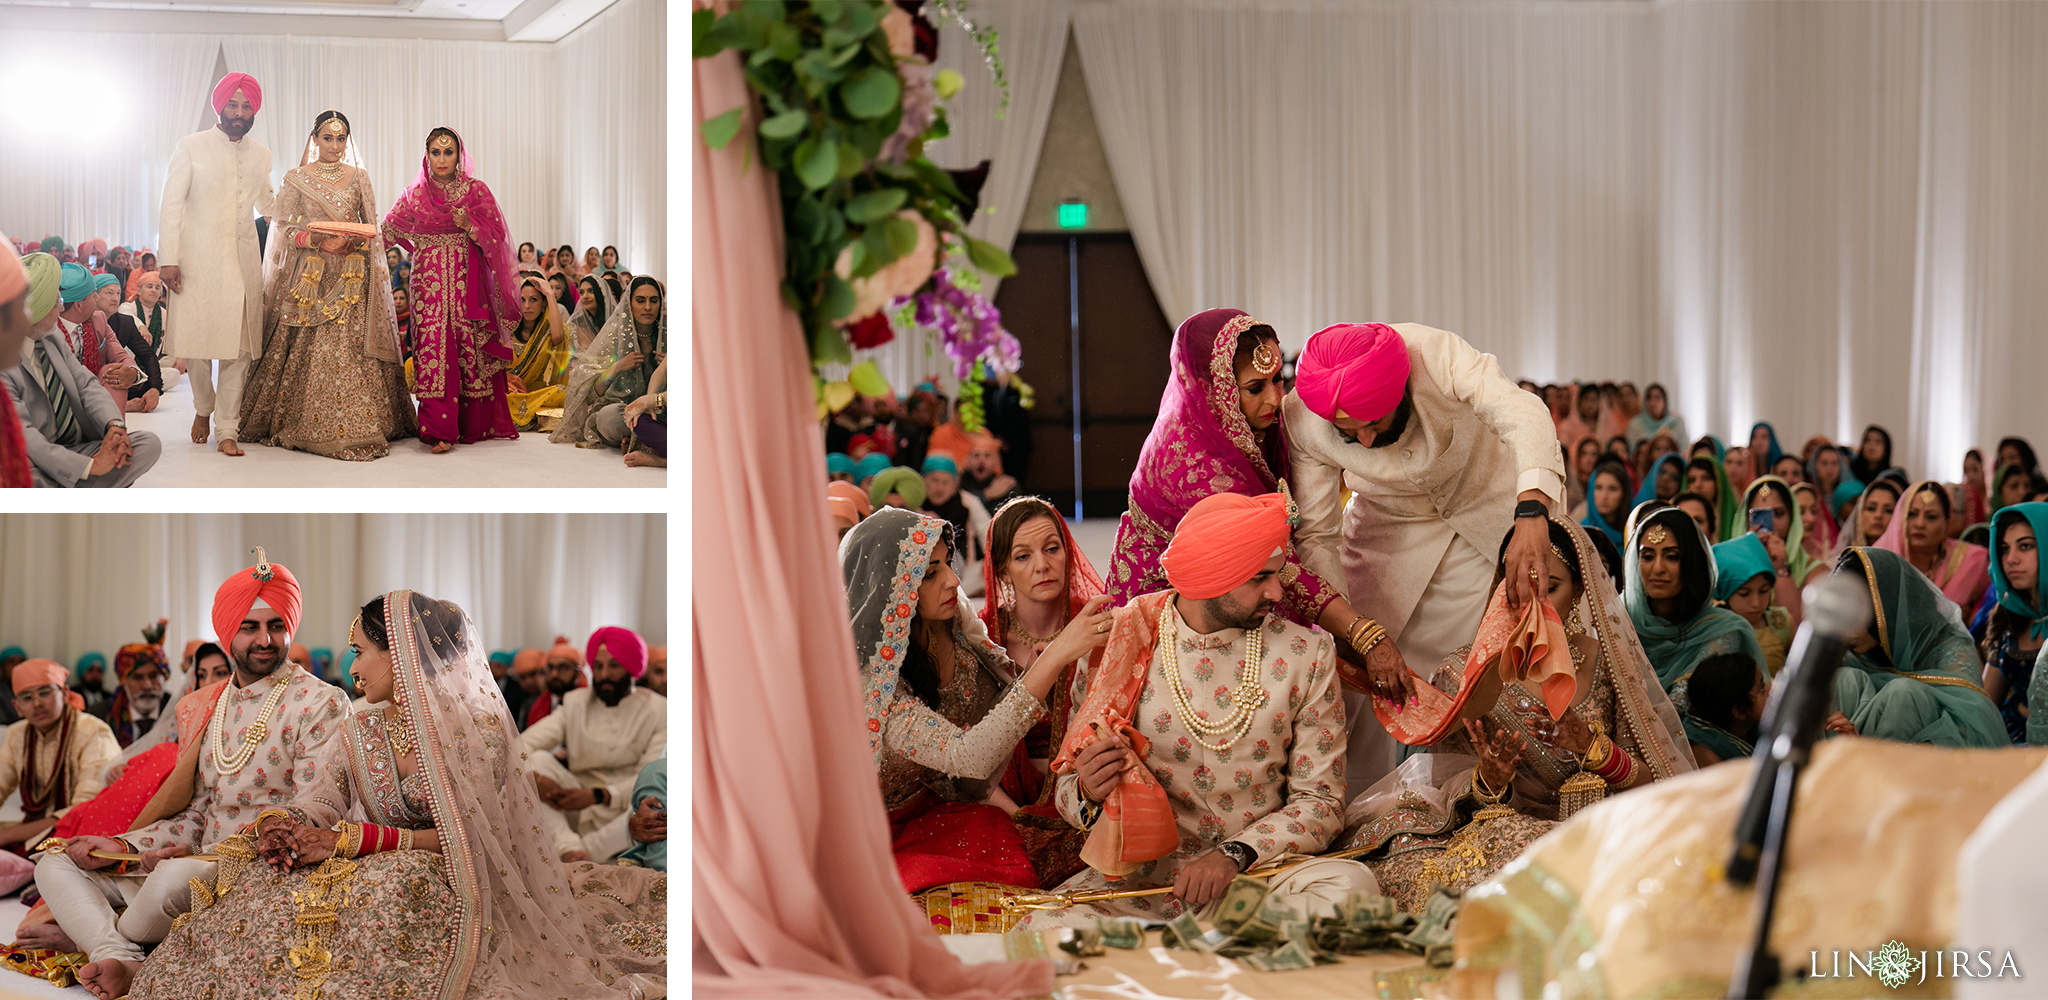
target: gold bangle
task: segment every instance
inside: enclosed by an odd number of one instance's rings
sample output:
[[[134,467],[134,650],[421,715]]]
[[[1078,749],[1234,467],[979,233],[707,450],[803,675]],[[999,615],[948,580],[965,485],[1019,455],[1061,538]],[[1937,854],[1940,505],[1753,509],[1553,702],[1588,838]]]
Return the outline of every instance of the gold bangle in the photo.
[[[1480,801],[1488,805],[1500,805],[1513,786],[1498,792],[1492,792],[1487,789],[1482,771],[1475,769],[1472,784],[1473,795]]]
[[[1605,766],[1614,751],[1614,745],[1611,739],[1603,732],[1596,731],[1595,739],[1582,758],[1582,767],[1587,770],[1596,770]]]
[[[335,849],[336,855],[344,858],[351,859],[357,857],[360,847],[361,825],[343,822],[337,828],[340,836]]]
[[[401,828],[399,835],[397,851],[409,851],[414,849],[413,839],[415,834],[410,828]]]
[[[270,817],[281,817],[295,822],[294,818],[290,812],[285,809],[272,807],[262,810],[256,818],[254,828],[259,837],[262,831],[262,823]]]

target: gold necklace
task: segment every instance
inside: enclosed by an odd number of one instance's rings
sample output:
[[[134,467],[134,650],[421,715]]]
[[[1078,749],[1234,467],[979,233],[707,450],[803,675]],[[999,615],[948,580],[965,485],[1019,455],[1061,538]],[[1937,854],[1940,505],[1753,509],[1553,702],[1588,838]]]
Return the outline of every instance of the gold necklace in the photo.
[[[242,744],[232,756],[226,751],[224,739],[226,707],[218,702],[208,730],[218,773],[225,775],[235,775],[252,759],[256,748],[267,735],[269,719],[281,700],[289,678],[281,678],[273,680],[273,688],[263,702],[256,719],[245,731]],[[231,684],[224,687],[219,698],[224,701],[236,688]]]
[[[1264,653],[1262,628],[1245,629],[1247,651],[1240,668],[1240,682],[1232,697],[1232,712],[1220,722],[1212,722],[1196,714],[1192,707],[1180,673],[1177,656],[1178,632],[1173,599],[1169,597],[1163,604],[1158,623],[1158,632],[1162,640],[1161,666],[1178,715],[1194,735],[1196,743],[1215,754],[1222,755],[1248,734],[1255,716],[1268,699],[1268,693],[1259,682]],[[1202,738],[1226,735],[1230,737],[1217,745]]]
[[[332,164],[316,161],[313,165],[313,171],[319,176],[329,181],[339,180],[347,169],[345,164],[338,161]]]
[[[1052,635],[1043,637],[1035,635],[1023,628],[1013,606],[1004,608],[1004,614],[1007,630],[1032,645],[1048,644],[1055,640],[1067,623],[1066,615],[1062,615],[1060,622],[1055,628]]]
[[[401,759],[415,754],[417,746],[416,737],[402,707],[394,703],[393,712],[387,714],[387,730],[390,744],[396,758]],[[396,716],[395,725],[391,721],[391,714]]]

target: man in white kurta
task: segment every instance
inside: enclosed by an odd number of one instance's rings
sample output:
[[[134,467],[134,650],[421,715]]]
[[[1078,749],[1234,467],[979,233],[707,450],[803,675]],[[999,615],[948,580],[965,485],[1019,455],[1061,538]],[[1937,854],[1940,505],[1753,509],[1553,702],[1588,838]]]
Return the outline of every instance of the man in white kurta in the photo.
[[[34,847],[70,808],[97,795],[104,788],[106,771],[120,756],[120,745],[106,723],[84,711],[82,698],[68,690],[68,672],[57,662],[38,658],[18,665],[10,675],[14,701],[24,717],[21,723],[8,727],[0,748],[0,803],[20,789],[23,823],[0,831],[0,845]]]
[[[199,694],[216,698],[211,721],[201,733],[190,801],[181,811],[118,838],[75,837],[59,852],[39,856],[36,881],[60,928],[92,961],[79,972],[80,981],[108,996],[121,996],[143,957],[142,944],[163,940],[175,917],[190,909],[190,879],[212,880],[215,864],[181,856],[206,852],[250,823],[264,822],[289,830],[291,822],[329,828],[345,811],[335,775],[324,772],[328,744],[345,722],[347,699],[340,689],[319,680],[286,658],[302,607],[296,582],[283,566],[264,562],[231,576],[216,595],[212,616],[235,664],[234,679]],[[89,851],[143,854],[140,865],[89,857]]]
[[[624,628],[606,627],[593,634],[586,649],[592,668],[592,686],[569,691],[560,707],[527,729],[521,737],[539,794],[552,807],[541,810],[542,821],[563,861],[609,862],[632,845],[628,829],[633,789],[642,768],[664,755],[666,743],[666,698],[633,683],[646,670],[647,646],[638,635]],[[558,747],[567,748],[566,765],[553,753]]]
[[[1543,513],[1563,502],[1564,466],[1554,425],[1542,401],[1507,378],[1496,360],[1449,332],[1415,324],[1341,324],[1311,336],[1297,367],[1297,385],[1284,404],[1302,527],[1296,537],[1304,563],[1327,580],[1342,580],[1353,608],[1383,624],[1410,669],[1425,677],[1447,656],[1473,640],[1485,612],[1504,538],[1516,531],[1508,556],[1510,599],[1518,605],[1536,596],[1530,575],[1546,565],[1549,541]],[[1348,791],[1355,797],[1396,766],[1399,747],[1358,695],[1354,698]],[[1346,488],[1356,494],[1346,508],[1340,496]]]
[[[167,323],[169,352],[188,363],[197,413],[192,432],[196,444],[208,440],[208,417],[216,417],[221,452],[242,455],[236,440],[243,385],[250,362],[261,355],[262,290],[261,257],[254,216],[271,212],[274,200],[270,150],[246,136],[262,100],[260,86],[245,73],[231,73],[216,86],[212,102],[220,124],[180,140],[173,153],[161,203],[159,260],[161,277],[171,293]],[[220,360],[217,386],[211,366]]]
[[[1221,494],[1201,500],[1185,515],[1161,561],[1173,590],[1140,597],[1117,612],[1111,643],[1089,675],[1089,691],[1114,689],[1123,670],[1146,671],[1134,705],[1113,710],[1136,725],[1149,743],[1143,765],[1165,790],[1181,840],[1178,850],[1142,864],[1115,883],[1091,866],[1057,888],[1059,892],[1175,886],[1172,894],[1123,898],[1033,914],[1031,927],[1090,925],[1098,915],[1169,919],[1189,910],[1207,919],[1228,883],[1244,870],[1282,857],[1318,854],[1339,834],[1343,823],[1346,716],[1336,677],[1333,640],[1328,634],[1269,613],[1282,594],[1279,579],[1289,527],[1283,498]],[[1104,800],[1123,780],[1131,752],[1121,739],[1094,741],[1057,768],[1056,802],[1064,819],[1079,829],[1099,823]],[[1367,868],[1353,861],[1317,861],[1276,882],[1273,892],[1307,911],[1331,912],[1352,892],[1377,893],[1377,883]],[[1238,704],[1256,704],[1245,724],[1211,736],[1201,730],[1230,719]],[[1099,702],[1085,698],[1069,727],[1087,727]],[[1260,656],[1255,678],[1247,685],[1242,674],[1256,635]],[[1151,661],[1139,668],[1134,653],[1147,650]],[[1181,698],[1197,719],[1190,726]]]

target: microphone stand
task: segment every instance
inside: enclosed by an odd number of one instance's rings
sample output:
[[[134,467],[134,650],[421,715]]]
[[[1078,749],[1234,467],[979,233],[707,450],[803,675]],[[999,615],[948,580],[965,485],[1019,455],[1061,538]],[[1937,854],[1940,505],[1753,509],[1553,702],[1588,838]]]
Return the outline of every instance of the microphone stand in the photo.
[[[1781,964],[1769,943],[1798,782],[1824,727],[1832,694],[1832,681],[1846,651],[1846,639],[1866,627],[1870,612],[1868,593],[1843,576],[1831,575],[1808,590],[1804,601],[1811,614],[1801,625],[1788,655],[1790,666],[1774,687],[1767,709],[1768,754],[1759,761],[1751,793],[1735,829],[1735,848],[1725,870],[1732,885],[1756,884],[1756,928],[1750,947],[1739,956],[1728,993],[1730,1000],[1760,1000],[1783,979]]]

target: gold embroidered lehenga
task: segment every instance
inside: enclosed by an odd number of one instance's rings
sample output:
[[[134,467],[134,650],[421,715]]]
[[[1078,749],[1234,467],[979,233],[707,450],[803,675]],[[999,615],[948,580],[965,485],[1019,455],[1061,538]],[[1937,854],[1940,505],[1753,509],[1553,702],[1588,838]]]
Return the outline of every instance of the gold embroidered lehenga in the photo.
[[[367,171],[346,162],[316,163],[307,160],[285,174],[273,211],[265,261],[263,352],[250,369],[241,414],[241,439],[353,461],[367,461],[389,454],[389,441],[418,436],[414,403],[406,388],[382,236],[351,243],[339,254],[320,249],[327,235],[307,230],[313,222],[376,224],[380,217]],[[296,245],[302,233],[311,247]]]
[[[440,834],[441,850],[390,850],[349,859],[338,856],[282,876],[259,860],[250,835],[232,836],[215,848],[222,858],[215,884],[195,889],[192,906],[141,969],[130,995],[136,1000],[274,1000],[279,997],[333,998],[638,997],[665,991],[666,875],[649,869],[557,862],[540,832],[531,775],[516,754],[511,723],[482,653],[467,644],[475,629],[455,606],[402,591],[386,596],[387,621],[410,625],[392,629],[395,696],[415,737],[418,769],[405,776],[383,711],[352,714],[340,740],[350,821]]]

